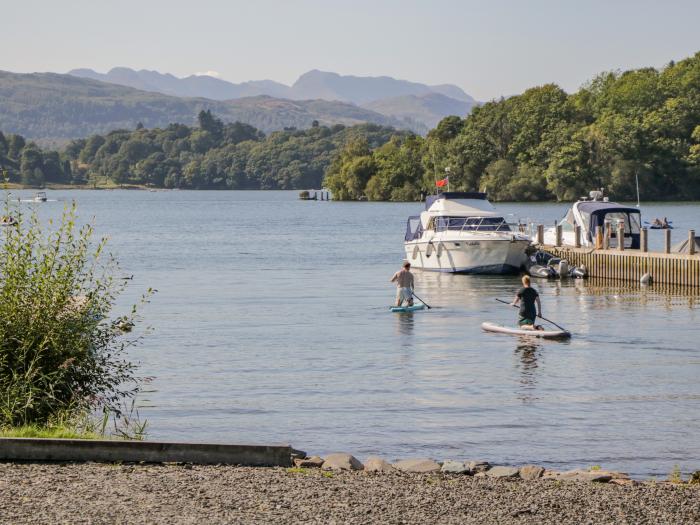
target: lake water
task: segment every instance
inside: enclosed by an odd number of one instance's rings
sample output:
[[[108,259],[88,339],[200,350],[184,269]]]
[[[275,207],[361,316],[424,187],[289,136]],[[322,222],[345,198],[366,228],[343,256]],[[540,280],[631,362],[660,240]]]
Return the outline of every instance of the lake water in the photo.
[[[405,316],[387,312],[395,292],[388,280],[402,263],[405,217],[418,211],[421,204],[305,202],[296,200],[296,192],[92,191],[49,191],[50,202],[39,204],[42,216],[58,216],[66,201],[77,200],[81,219],[94,218],[98,233],[110,235],[110,246],[134,281],[120,303],[125,307],[149,286],[159,290],[142,314],[153,332],[131,355],[153,379],[139,399],[141,417],[148,420],[150,439],[254,443],[286,443],[315,454],[344,450],[362,458],[376,453],[389,459],[424,456],[461,459],[482,459],[507,464],[536,463],[555,468],[571,468],[598,464],[639,475],[666,474],[677,464],[684,470],[700,469],[700,363],[699,296],[686,292],[671,293],[638,285],[581,281],[535,282],[543,298],[544,314],[574,332],[571,342],[533,342],[481,331],[480,322],[514,323],[516,311],[498,303],[493,298],[510,299],[519,285],[517,276],[466,276],[417,272],[417,293],[435,308]],[[643,218],[666,216],[675,222],[678,241],[694,226],[700,231],[700,204],[642,204]],[[501,212],[550,224],[565,213],[566,204],[502,204]],[[652,231],[651,246],[661,246],[661,236]]]

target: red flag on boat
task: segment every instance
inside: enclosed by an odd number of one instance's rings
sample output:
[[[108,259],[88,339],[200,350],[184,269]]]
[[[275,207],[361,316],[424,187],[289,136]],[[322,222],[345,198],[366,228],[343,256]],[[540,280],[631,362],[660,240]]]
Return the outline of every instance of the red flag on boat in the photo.
[[[436,186],[439,187],[443,187],[447,185],[449,177],[444,177],[446,178],[436,181]]]

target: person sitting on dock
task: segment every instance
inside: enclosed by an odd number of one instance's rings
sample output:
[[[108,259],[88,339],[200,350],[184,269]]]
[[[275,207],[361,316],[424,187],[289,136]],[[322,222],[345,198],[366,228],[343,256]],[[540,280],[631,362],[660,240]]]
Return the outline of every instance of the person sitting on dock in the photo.
[[[410,270],[411,264],[407,260],[403,265],[402,269],[394,274],[390,281],[391,282],[396,282],[397,287],[396,302],[396,306],[401,307],[405,301],[408,306],[413,306],[414,277]]]
[[[530,276],[524,275],[522,279],[523,288],[518,291],[512,303],[513,306],[517,306],[520,302],[519,319],[519,325],[522,329],[531,330],[542,330],[541,326],[535,324],[535,321],[538,316],[541,316],[542,310],[540,298],[538,293],[531,285]]]

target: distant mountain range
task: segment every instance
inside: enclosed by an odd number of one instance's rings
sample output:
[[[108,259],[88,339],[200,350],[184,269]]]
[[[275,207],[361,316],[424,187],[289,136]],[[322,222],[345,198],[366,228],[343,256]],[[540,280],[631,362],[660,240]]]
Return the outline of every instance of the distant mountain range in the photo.
[[[153,71],[117,67],[104,74],[90,69],[77,69],[70,71],[70,75],[123,85],[143,90],[183,97],[201,97],[222,101],[262,95],[293,100],[321,100],[351,103],[403,121],[404,126],[421,133],[432,127],[441,119],[449,115],[465,116],[477,102],[457,86],[448,84],[434,86],[386,77],[365,77],[340,75],[336,73],[313,70],[302,75],[290,86],[270,80],[250,81],[237,84],[205,75],[194,75],[182,78]]]
[[[309,128],[315,120],[326,125],[340,124],[349,125],[367,122],[425,133],[445,116],[454,114],[465,116],[477,102],[455,85],[432,86],[385,77],[354,77],[316,71],[305,73],[291,87],[269,80],[247,82],[235,84],[209,76],[193,76],[181,78],[152,71],[136,71],[126,68],[115,68],[105,75],[89,70],[74,70],[67,74],[45,73],[20,74],[0,71],[0,131],[16,133],[45,144],[58,143],[96,133],[105,133],[118,128],[134,128],[139,122],[148,127],[161,127],[174,122],[193,125],[200,110],[209,109],[225,121],[242,121],[268,133],[288,127]]]
[[[18,74],[0,71],[0,131],[16,133],[45,144],[57,144],[96,133],[106,133],[115,129],[133,129],[139,122],[148,127],[163,127],[175,122],[191,125],[195,124],[198,112],[208,108],[218,117],[227,122],[239,121],[248,123],[267,133],[289,127],[310,128],[314,120],[326,125],[341,124],[350,125],[368,122],[398,128],[408,128],[404,122],[346,102],[319,100],[298,101],[261,96],[222,101],[200,98],[177,97],[74,76],[51,73]]]

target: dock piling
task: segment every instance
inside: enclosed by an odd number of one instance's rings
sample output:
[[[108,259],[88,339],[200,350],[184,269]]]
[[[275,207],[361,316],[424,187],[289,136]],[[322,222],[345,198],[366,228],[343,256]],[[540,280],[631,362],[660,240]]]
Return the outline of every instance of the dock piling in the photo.
[[[670,254],[671,252],[671,231],[670,229],[666,229],[665,231],[664,229],[664,253],[666,254]]]
[[[537,227],[537,243],[541,245],[542,244],[544,244],[544,225],[540,224]]]
[[[557,223],[556,228],[556,235],[555,246],[560,247],[562,246],[562,225]]]
[[[696,252],[695,247],[695,230],[689,230],[688,235],[688,253],[693,256]]]
[[[619,251],[624,251],[625,238],[624,233],[624,224],[620,223],[622,224],[618,224],[617,231],[617,247]]]
[[[581,229],[579,225],[578,224],[574,226],[575,244],[576,249],[581,247]]]
[[[640,231],[640,251],[644,253],[648,253],[648,229],[644,226]]]

